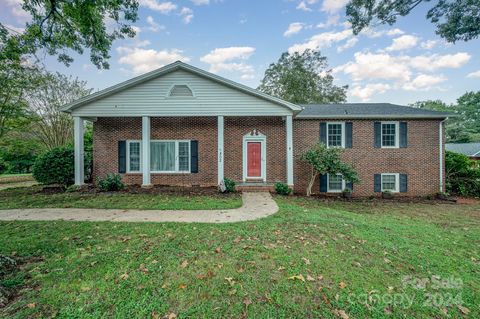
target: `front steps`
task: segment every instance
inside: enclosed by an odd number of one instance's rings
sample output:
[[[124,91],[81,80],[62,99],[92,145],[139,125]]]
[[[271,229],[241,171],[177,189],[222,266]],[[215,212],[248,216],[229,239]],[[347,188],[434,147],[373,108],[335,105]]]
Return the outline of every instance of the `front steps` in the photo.
[[[240,192],[274,192],[274,184],[261,182],[243,182],[236,185],[236,190]]]

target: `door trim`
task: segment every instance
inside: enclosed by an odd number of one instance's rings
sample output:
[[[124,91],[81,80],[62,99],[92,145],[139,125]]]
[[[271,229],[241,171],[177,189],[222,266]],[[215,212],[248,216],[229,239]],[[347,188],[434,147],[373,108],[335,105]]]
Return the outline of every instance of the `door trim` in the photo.
[[[243,182],[245,182],[249,179],[253,179],[265,182],[266,180],[266,136],[262,134],[255,130],[243,136]],[[247,146],[248,142],[261,142],[261,176],[251,177],[248,176],[248,151]]]

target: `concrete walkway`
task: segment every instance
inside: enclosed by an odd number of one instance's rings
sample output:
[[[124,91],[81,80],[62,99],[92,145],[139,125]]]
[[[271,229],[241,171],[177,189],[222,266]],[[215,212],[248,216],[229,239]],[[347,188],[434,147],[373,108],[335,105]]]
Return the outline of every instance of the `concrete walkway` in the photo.
[[[216,210],[131,210],[111,209],[55,208],[21,209],[0,210],[0,220],[7,221],[19,220],[40,221],[58,220],[77,221],[104,221],[127,222],[188,222],[211,223],[222,223],[246,221],[262,218],[273,214],[278,211],[278,206],[269,193],[253,193],[243,192],[242,197],[243,203],[242,207],[236,209]]]

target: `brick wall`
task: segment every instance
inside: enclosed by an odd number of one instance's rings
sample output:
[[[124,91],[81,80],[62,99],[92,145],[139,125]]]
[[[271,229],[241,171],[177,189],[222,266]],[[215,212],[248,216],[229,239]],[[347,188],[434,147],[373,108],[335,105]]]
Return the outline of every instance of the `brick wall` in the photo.
[[[374,148],[374,135],[373,120],[353,120],[353,148],[344,150],[343,159],[355,166],[361,180],[360,184],[354,185],[354,196],[368,196],[374,194],[374,174],[381,173],[403,173],[408,175],[408,192],[400,195],[418,196],[432,194],[439,191],[439,120],[408,120],[408,148],[388,149]],[[304,193],[310,176],[309,166],[300,161],[301,154],[307,149],[319,141],[319,123],[334,120],[294,120],[294,183],[296,192]],[[313,192],[319,193],[319,181],[317,179]]]
[[[217,117],[204,117],[190,118],[151,118],[151,139],[175,139],[198,140],[199,162],[199,172],[194,174],[155,174],[151,174],[152,184],[189,186],[193,185],[210,186],[217,186]],[[255,129],[266,136],[267,158],[267,182],[285,181],[286,172],[285,167],[286,158],[285,129],[284,121],[279,117],[225,117],[224,134],[224,176],[239,182],[243,179],[243,136]],[[110,173],[118,173],[118,140],[141,140],[141,118],[99,118],[94,124],[94,157],[93,172],[94,178]],[[123,181],[128,184],[142,184],[142,177],[140,173],[123,174]]]

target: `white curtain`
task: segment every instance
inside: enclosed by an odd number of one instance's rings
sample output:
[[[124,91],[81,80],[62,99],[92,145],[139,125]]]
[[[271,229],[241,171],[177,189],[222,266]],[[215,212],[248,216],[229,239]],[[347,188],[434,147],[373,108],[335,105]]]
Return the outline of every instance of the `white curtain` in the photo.
[[[151,142],[151,171],[175,171],[175,142]]]

